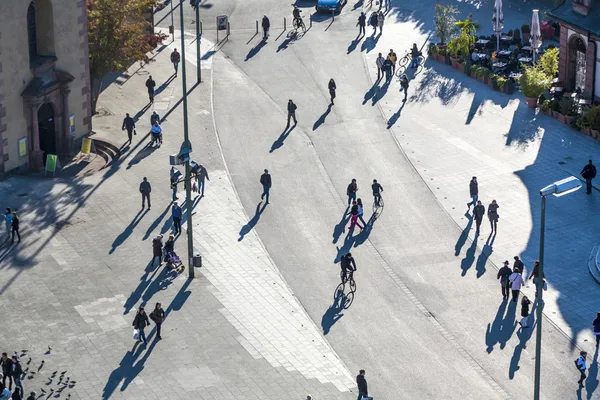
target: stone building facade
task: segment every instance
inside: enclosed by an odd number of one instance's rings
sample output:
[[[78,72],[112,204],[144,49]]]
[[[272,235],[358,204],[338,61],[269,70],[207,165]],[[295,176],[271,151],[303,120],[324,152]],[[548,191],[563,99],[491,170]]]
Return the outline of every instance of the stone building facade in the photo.
[[[0,0],[0,174],[15,170],[26,170],[37,171],[43,168],[47,154],[66,155],[73,153],[81,139],[91,131],[91,99],[87,34],[87,13],[85,0]]]
[[[559,68],[559,79],[564,85],[566,90],[572,92],[579,90],[585,97],[596,102],[600,102],[600,0],[566,0],[559,6],[549,13],[560,21],[560,45]]]

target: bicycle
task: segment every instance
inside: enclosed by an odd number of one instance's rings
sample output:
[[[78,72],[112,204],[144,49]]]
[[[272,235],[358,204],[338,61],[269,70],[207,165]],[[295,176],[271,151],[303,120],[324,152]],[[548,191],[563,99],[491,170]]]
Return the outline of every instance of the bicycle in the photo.
[[[293,27],[297,32],[301,27],[304,34],[306,31],[306,27],[303,21],[302,17],[297,17],[299,18],[294,18],[293,23]]]
[[[396,72],[396,76],[400,79],[403,74],[405,73],[408,68],[409,63],[412,59],[412,56],[408,53],[410,52],[406,52],[406,53],[399,61],[399,65]],[[415,76],[422,72],[423,68],[423,56],[419,54],[418,59],[420,61],[418,61],[415,73],[414,74]]]
[[[383,198],[380,193],[378,197],[378,198],[374,196],[373,207],[373,218],[376,219],[380,216],[383,210],[384,206],[384,203]]]
[[[340,277],[342,284],[345,289],[345,283],[349,283],[350,291],[352,292],[356,291],[356,283],[353,277],[353,274],[354,270],[347,270],[345,275],[343,271],[340,271]]]

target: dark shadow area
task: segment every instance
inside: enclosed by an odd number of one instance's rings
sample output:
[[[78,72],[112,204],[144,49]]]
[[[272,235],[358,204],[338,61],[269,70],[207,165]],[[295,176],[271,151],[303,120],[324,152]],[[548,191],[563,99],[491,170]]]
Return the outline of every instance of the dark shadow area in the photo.
[[[383,85],[378,89],[372,98],[372,106],[375,106],[377,102],[383,98],[387,92],[388,89],[391,82],[391,80],[385,80]]]
[[[368,101],[374,97],[377,92],[379,88],[378,84],[381,80],[382,79],[377,79],[379,80],[376,80],[370,89],[365,94],[362,104],[365,105]]]
[[[167,18],[170,17],[172,11],[171,10],[169,6],[168,10],[163,17],[162,17],[157,21],[155,21],[154,25],[157,26]],[[170,5],[171,1],[172,0],[166,0],[160,4],[160,6],[155,9],[155,13],[161,11],[167,7],[167,5]],[[180,2],[173,0],[173,13],[175,13],[180,5]],[[176,15],[173,16],[176,17]]]
[[[155,90],[155,97],[157,96],[165,90],[171,82],[175,79],[176,75],[174,74],[173,74],[163,83]]]
[[[161,269],[160,274],[155,278],[157,279],[152,280],[143,293],[141,299],[140,307],[147,307],[147,305],[155,294],[162,290],[166,290],[171,283],[176,279],[179,274],[180,270],[174,269],[170,269],[165,266]]]
[[[141,210],[137,213],[130,223],[120,235],[114,240],[109,254],[112,254],[120,245],[126,241],[128,237],[132,234],[134,229],[137,225],[149,211],[147,208],[145,211]]]
[[[333,235],[333,239],[332,243],[336,244],[339,239],[339,238],[345,231],[346,224],[349,222],[350,217],[345,211],[340,221],[334,228]]]
[[[169,203],[159,217],[156,218],[147,230],[143,238],[144,242],[149,237],[151,233],[155,230],[170,210],[171,207]]]
[[[514,350],[509,369],[509,379],[513,379],[515,375],[516,371],[520,370],[519,363],[522,351],[526,348],[527,341],[530,339],[535,329],[537,322],[535,319],[536,303],[534,305],[528,318],[529,318],[528,323],[529,327],[525,328],[519,328],[516,333],[519,340],[519,342]],[[512,304],[517,304],[515,303],[511,301]]]
[[[342,256],[346,254],[351,251],[353,244],[354,246],[355,237],[351,234],[352,230],[349,230],[347,235],[345,236],[344,241],[341,248],[336,246],[337,252],[336,256],[334,260],[334,264],[336,264],[340,262]]]
[[[147,144],[137,152],[131,159],[128,163],[126,169],[130,169],[134,166],[138,164],[147,157],[151,155],[157,148],[156,146],[152,146],[150,141],[145,143]]]
[[[247,61],[256,55],[267,43],[267,41],[263,39],[255,46],[250,50],[246,57],[244,61],[246,62]]]
[[[349,54],[355,50],[358,44],[362,39],[365,36],[362,34],[361,33],[358,37],[351,42],[347,49],[347,54]]]
[[[144,115],[147,110],[151,107],[151,103],[147,103],[144,107],[137,112],[133,117],[134,121],[137,122],[139,121],[140,117]]]
[[[467,119],[465,124],[467,124],[467,125],[471,123],[475,115],[479,115],[483,114],[481,108],[484,102],[485,98],[479,91],[475,91],[473,97],[468,115],[467,114]]]
[[[207,60],[211,57],[216,53],[216,50],[208,50],[203,56],[202,54],[201,60],[203,61]]]
[[[313,131],[314,131],[319,128],[318,127],[324,123],[326,118],[329,114],[330,113],[333,106],[332,104],[329,104],[326,110],[313,125]]]
[[[488,323],[485,340],[487,346],[486,353],[491,353],[494,349],[495,344],[499,344],[500,349],[504,349],[508,340],[509,340],[516,327],[515,315],[517,303],[509,300],[504,300],[500,305],[493,323]]]
[[[267,204],[266,201],[262,208],[261,207],[262,202],[261,200],[256,207],[255,214],[253,217],[247,224],[242,227],[239,233],[240,237],[239,236],[238,241],[242,241],[247,233],[248,233],[252,230],[259,220],[261,215],[265,208],[266,208]]]
[[[598,376],[598,348],[597,346],[595,352],[588,369],[588,376],[585,382],[586,391],[586,395],[587,400],[591,400],[595,391],[598,387],[599,383]]]
[[[137,287],[130,295],[126,301],[124,305],[124,310],[123,314],[125,315],[129,313],[141,298],[143,293],[144,293],[151,283],[154,277],[159,269],[157,260],[153,263],[151,260],[146,266],[144,274],[140,278],[140,282]]]
[[[402,104],[396,112],[392,115],[388,121],[387,129],[391,129],[395,124],[398,120],[401,115],[401,113],[406,103],[407,102],[403,102]]]
[[[357,247],[367,241],[371,233],[374,226],[374,223],[376,219],[376,215],[374,213],[367,222],[364,227],[364,228],[358,235],[354,236],[354,242],[353,247]]]
[[[364,4],[364,0],[359,0],[353,5],[352,10],[353,11],[354,11],[360,8],[362,8],[363,4]]]
[[[496,235],[491,233],[487,241],[478,257],[476,265],[476,270],[477,272],[476,277],[479,279],[486,271],[486,264],[488,259],[493,252],[493,243],[495,239]]]
[[[479,235],[480,234],[476,233],[470,247],[466,250],[465,257],[461,261],[461,269],[462,271],[461,276],[464,277],[473,264],[475,260],[475,253],[477,245],[477,240]]]
[[[381,33],[377,35],[378,36],[373,35],[366,37],[361,46],[361,52],[365,52],[368,53],[374,49],[377,45],[377,43],[381,36]]]
[[[277,140],[273,143],[271,148],[269,152],[271,153],[278,149],[284,145],[284,142],[291,132],[295,129],[296,125],[294,124],[289,128],[285,128]]]
[[[279,52],[288,48],[289,45],[293,40],[295,38],[288,36],[278,47],[276,51]]]
[[[460,236],[455,245],[455,256],[459,256],[461,250],[465,243],[467,239],[473,223],[473,216],[471,216],[469,212],[468,210],[465,214],[468,220],[468,222],[466,226],[463,230]]]
[[[345,305],[347,300],[347,296],[342,289],[338,286],[334,299],[333,304],[327,309],[322,318],[321,326],[323,330],[323,334],[326,335],[330,332],[330,330],[333,326],[344,314],[342,313],[345,308]]]

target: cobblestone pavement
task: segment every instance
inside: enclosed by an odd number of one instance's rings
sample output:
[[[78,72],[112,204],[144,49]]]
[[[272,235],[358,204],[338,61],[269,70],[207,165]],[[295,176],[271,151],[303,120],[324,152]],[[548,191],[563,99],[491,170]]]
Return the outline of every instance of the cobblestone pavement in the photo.
[[[71,399],[123,398],[132,399],[261,399],[304,398],[309,392],[316,399],[351,399],[354,384],[352,376],[325,340],[279,274],[256,235],[248,228],[243,241],[238,241],[239,230],[248,220],[229,181],[212,127],[210,61],[204,62],[205,82],[194,88],[189,100],[191,141],[203,145],[195,147],[194,158],[206,166],[210,177],[204,197],[194,199],[195,248],[203,254],[203,266],[194,280],[150,263],[152,237],[171,231],[168,154],[176,153],[182,140],[181,89],[179,78],[169,82],[171,71],[167,55],[177,42],[160,51],[155,62],[110,86],[101,96],[94,137],[104,139],[119,146],[126,139],[120,128],[125,111],[139,118],[133,144],[121,146],[122,156],[107,168],[94,175],[72,179],[12,178],[0,183],[1,202],[19,210],[22,220],[23,242],[11,246],[5,241],[0,251],[0,303],[2,307],[0,339],[3,351],[23,353],[23,364],[31,357],[24,383],[26,390]],[[167,312],[161,341],[156,340],[154,325],[148,329],[148,347],[133,342],[131,322],[140,304],[150,309],[159,301]],[[162,115],[165,140],[161,149],[148,148],[149,116],[154,109]],[[141,209],[137,187],[143,176],[147,176],[152,186],[152,209]],[[154,104],[142,112],[146,105],[145,79],[150,72],[161,87]],[[177,241],[178,254],[185,255],[185,233]],[[188,68],[188,82],[194,82],[194,68]],[[203,54],[212,46],[203,41]],[[187,51],[196,48],[189,39]]]

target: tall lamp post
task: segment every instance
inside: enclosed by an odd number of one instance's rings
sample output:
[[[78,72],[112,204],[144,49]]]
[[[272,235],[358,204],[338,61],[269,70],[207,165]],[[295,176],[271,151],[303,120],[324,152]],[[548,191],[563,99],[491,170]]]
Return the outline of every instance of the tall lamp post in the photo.
[[[541,200],[540,246],[539,253],[539,264],[536,284],[537,298],[537,302],[536,317],[537,321],[536,342],[535,381],[534,379],[534,400],[540,400],[540,386],[541,354],[542,324],[543,302],[542,302],[544,275],[544,245],[545,223],[546,197],[551,194],[557,197],[566,195],[575,191],[582,187],[581,181],[573,176],[556,182],[547,186],[540,190]]]
[[[200,22],[200,16],[199,14],[200,0],[197,0],[196,3],[196,39],[197,61],[197,83],[201,83],[201,45]]]
[[[190,163],[189,156],[185,162],[185,179],[184,183],[186,192],[186,202],[187,222],[186,226],[188,247],[188,268],[189,278],[194,278],[194,272],[193,257],[194,253],[193,248],[192,210],[191,191],[191,176]],[[183,0],[180,0],[180,23],[181,27],[180,31],[181,37],[182,78],[183,102],[184,136],[184,142],[182,147],[191,151],[192,146],[189,140],[188,127],[188,112],[187,95],[186,72],[185,48]]]

